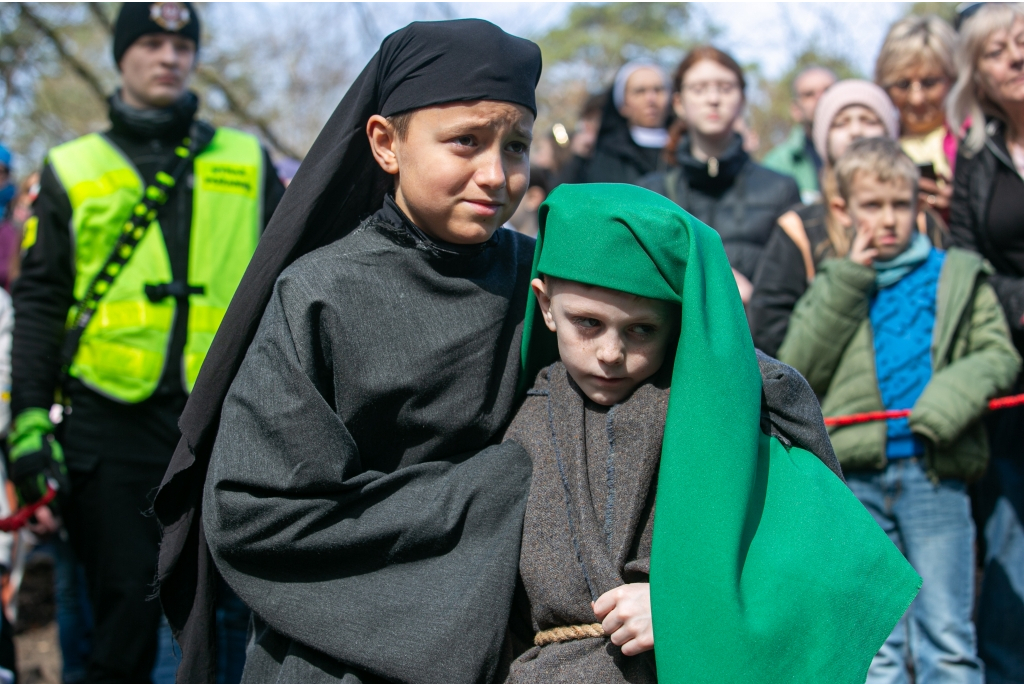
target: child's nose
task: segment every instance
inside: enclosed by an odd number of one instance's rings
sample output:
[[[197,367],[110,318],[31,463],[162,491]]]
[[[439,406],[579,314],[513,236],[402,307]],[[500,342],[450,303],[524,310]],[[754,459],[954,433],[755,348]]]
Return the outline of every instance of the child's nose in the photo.
[[[600,344],[597,351],[597,359],[604,364],[615,365],[621,364],[624,360],[625,352],[624,347],[619,339],[607,340]]]
[[[890,227],[895,225],[895,213],[893,208],[891,204],[887,204],[883,206],[882,220],[883,218],[883,223],[886,227]]]
[[[500,150],[489,150],[480,156],[480,163],[476,175],[476,181],[479,186],[483,188],[494,189],[499,189],[505,186],[506,182],[506,175]]]

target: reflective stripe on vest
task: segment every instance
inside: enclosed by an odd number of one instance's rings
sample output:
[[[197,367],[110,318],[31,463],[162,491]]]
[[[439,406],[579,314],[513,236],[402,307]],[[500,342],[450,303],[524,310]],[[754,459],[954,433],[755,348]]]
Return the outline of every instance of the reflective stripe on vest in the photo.
[[[255,136],[220,127],[209,146],[195,159],[188,275],[188,284],[205,288],[203,295],[190,295],[188,331],[182,363],[184,389],[190,393],[214,335],[257,244],[262,217],[263,153]],[[126,403],[141,402],[153,394],[164,371],[176,306],[172,297],[153,304],[145,295],[145,285],[171,282],[173,274],[158,220],[148,230],[122,273],[118,275],[83,334],[69,374],[101,394]],[[109,254],[132,207],[142,198],[143,183],[134,167],[112,143],[100,134],[90,134],[50,150],[49,161],[71,201],[75,251],[75,299],[80,299]]]

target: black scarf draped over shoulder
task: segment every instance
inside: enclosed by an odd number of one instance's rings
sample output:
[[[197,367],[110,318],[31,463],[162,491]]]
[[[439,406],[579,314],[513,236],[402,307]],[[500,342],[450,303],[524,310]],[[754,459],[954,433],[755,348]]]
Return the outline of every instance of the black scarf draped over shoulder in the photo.
[[[427,106],[460,101],[495,100],[522,105],[536,113],[535,90],[541,71],[540,49],[533,43],[507,34],[496,26],[480,19],[439,22],[416,22],[388,36],[352,85],[305,158],[269,224],[215,338],[179,424],[183,434],[155,500],[155,512],[164,532],[159,561],[160,599],[184,654],[178,673],[179,682],[212,682],[216,667],[214,616],[216,573],[203,531],[201,506],[211,451],[218,432],[223,401],[254,337],[281,271],[300,257],[347,235],[365,218],[382,208],[391,180],[372,158],[365,130],[370,115],[390,116]]]

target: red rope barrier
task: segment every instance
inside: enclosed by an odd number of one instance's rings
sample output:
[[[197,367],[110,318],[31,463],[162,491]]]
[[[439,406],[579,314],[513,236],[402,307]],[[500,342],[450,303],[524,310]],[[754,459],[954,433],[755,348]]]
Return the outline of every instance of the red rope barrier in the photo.
[[[839,427],[869,422],[908,417],[911,413],[911,409],[902,409],[900,410],[878,411],[841,416],[824,417],[825,426]],[[997,410],[1024,405],[1024,394],[992,399],[988,404],[988,410]]]
[[[22,528],[35,513],[38,509],[49,504],[56,496],[57,492],[52,486],[48,486],[47,492],[37,501],[19,510],[12,515],[8,517],[0,519],[0,531],[7,532],[13,532]]]
[[[842,416],[824,417],[825,426],[845,426],[876,421],[908,417],[912,411],[908,409],[900,410],[875,411]],[[0,531],[7,532],[12,532],[23,527],[38,509],[49,504],[56,496],[56,490],[49,486],[47,491],[40,500],[21,509],[9,517],[0,519]],[[997,410],[1024,405],[1024,394],[993,399],[988,404],[989,410]]]

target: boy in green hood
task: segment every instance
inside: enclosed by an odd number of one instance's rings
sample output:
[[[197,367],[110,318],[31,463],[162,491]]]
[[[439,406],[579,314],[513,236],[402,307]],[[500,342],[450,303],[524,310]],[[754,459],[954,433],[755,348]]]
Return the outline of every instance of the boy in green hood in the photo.
[[[804,381],[790,369],[754,353],[738,292],[719,236],[675,204],[650,191],[624,184],[561,185],[542,206],[522,348],[523,380],[534,384],[505,437],[525,447],[534,464],[519,564],[523,590],[512,630],[535,644],[511,664],[511,682],[862,681],[872,657],[917,592],[919,578],[847,488],[830,447],[812,435],[788,435],[776,428],[787,421],[764,410],[764,397],[786,393],[794,414],[817,402]]]

